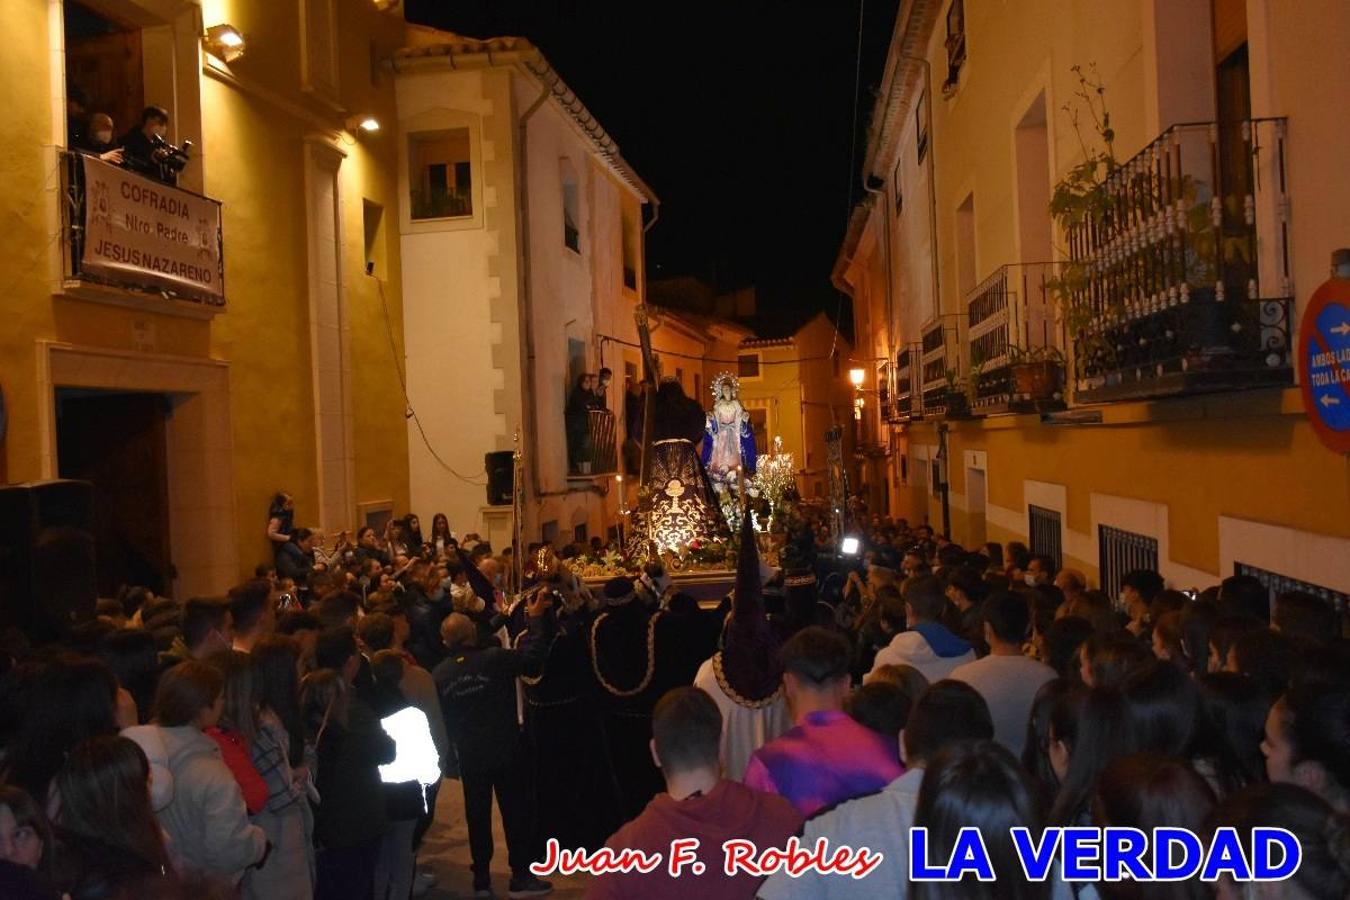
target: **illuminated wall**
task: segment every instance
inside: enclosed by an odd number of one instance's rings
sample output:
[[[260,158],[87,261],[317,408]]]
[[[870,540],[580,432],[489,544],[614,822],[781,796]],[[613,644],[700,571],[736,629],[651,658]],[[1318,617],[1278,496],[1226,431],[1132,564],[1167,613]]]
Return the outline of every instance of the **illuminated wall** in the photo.
[[[0,146],[0,214],[6,233],[0,264],[10,282],[1,299],[7,326],[0,330],[0,374],[11,424],[0,454],[0,480],[35,480],[56,475],[52,391],[62,385],[169,392],[187,404],[197,388],[193,373],[226,371],[221,398],[180,435],[170,455],[174,555],[184,593],[221,592],[271,555],[264,534],[268,501],[276,489],[290,490],[297,500],[297,524],[339,529],[356,525],[359,503],[408,505],[407,449],[398,382],[375,281],[365,275],[364,200],[395,209],[393,141],[383,135],[358,138],[345,131],[343,110],[358,110],[393,125],[393,78],[370,64],[402,44],[403,21],[356,0],[326,3],[322,22],[302,22],[296,6],[257,0],[208,0],[201,7],[150,0],[87,4],[142,27],[146,100],[171,107],[171,140],[193,139],[197,151],[181,183],[222,201],[227,307],[214,317],[152,296],[125,294],[90,303],[89,294],[62,286],[55,149],[65,143],[63,39],[61,0],[30,1],[0,7],[0,25],[15,44],[0,60],[0,72],[9,86],[12,121],[26,137]],[[330,272],[327,296],[342,313],[344,359],[321,384],[314,360],[313,272]],[[344,508],[320,512],[322,395],[343,398],[329,410],[330,429],[343,435]],[[335,197],[326,230],[315,229],[306,191],[306,157],[318,148],[333,160]],[[389,218],[374,248],[396,337],[401,341],[400,256]],[[197,41],[203,27],[230,22],[247,36],[246,55],[227,66],[204,56]],[[315,26],[325,38],[308,40],[329,75],[302,89],[301,31]]]
[[[1030,0],[1013,5],[966,4],[967,57],[956,90],[944,98],[939,86],[947,71],[944,4],[933,8],[931,21],[915,21],[919,49],[933,71],[929,149],[935,160],[934,228],[929,226],[928,162],[919,160],[921,76],[897,92],[899,112],[887,129],[871,134],[870,154],[887,183],[881,197],[870,198],[836,268],[873,323],[889,325],[890,354],[915,340],[936,311],[930,307],[933,234],[936,239],[941,312],[962,313],[958,208],[974,197],[974,275],[977,282],[1004,264],[1039,261],[1041,254],[1025,231],[1017,131],[1037,102],[1044,104],[1050,175],[1056,180],[1081,158],[1078,139],[1062,109],[1078,85],[1071,66],[1094,64],[1106,88],[1118,158],[1127,159],[1174,122],[1214,119],[1211,18],[1209,0],[1066,4]],[[1180,588],[1212,582],[1263,553],[1253,534],[1269,528],[1283,547],[1318,547],[1321,559],[1293,548],[1262,566],[1342,591],[1349,587],[1350,527],[1336,511],[1350,505],[1350,461],[1319,444],[1306,422],[1297,388],[1101,406],[1102,424],[1047,426],[1036,416],[1002,416],[950,424],[948,463],[952,533],[958,541],[1028,539],[1028,503],[1062,512],[1066,561],[1096,575],[1098,525],[1114,525],[1159,539],[1162,571]],[[1283,15],[1271,0],[1245,3],[1253,116],[1287,116],[1293,281],[1299,308],[1326,275],[1330,251],[1350,240],[1350,189],[1333,158],[1350,86],[1339,46],[1350,40],[1350,18],[1335,0],[1300,5],[1298,16]],[[936,422],[905,425],[908,479],[891,478],[892,513],[941,525],[941,502],[929,475],[940,441]],[[971,470],[981,473],[987,496],[981,508],[972,499]],[[886,324],[887,278],[897,305]],[[1064,255],[1057,234],[1051,255]],[[889,266],[882,241],[890,234]]]

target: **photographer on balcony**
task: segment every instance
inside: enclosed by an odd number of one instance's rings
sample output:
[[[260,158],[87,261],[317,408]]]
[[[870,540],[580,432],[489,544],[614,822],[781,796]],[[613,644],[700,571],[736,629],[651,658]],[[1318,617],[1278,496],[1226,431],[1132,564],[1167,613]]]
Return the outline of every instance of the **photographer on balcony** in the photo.
[[[187,142],[180,148],[168,143],[165,137],[169,122],[169,114],[163,107],[149,106],[143,111],[140,124],[125,135],[121,141],[124,167],[166,184],[176,185],[177,175],[187,163],[187,150],[191,147]]]

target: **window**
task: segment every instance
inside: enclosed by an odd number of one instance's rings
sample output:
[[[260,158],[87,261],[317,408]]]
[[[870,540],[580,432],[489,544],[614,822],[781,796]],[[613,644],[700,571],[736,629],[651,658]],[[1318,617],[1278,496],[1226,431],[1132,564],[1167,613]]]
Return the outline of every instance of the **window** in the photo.
[[[1268,590],[1270,595],[1270,604],[1272,611],[1276,597],[1286,592],[1299,591],[1308,593],[1332,604],[1339,613],[1344,614],[1350,599],[1350,595],[1342,592],[1240,562],[1234,562],[1234,574],[1256,577]]]
[[[66,79],[69,95],[83,98],[84,117],[68,117],[66,147],[75,147],[85,143],[88,118],[97,113],[108,115],[113,121],[114,140],[139,124],[144,106],[144,65],[141,30],[113,20],[70,0],[64,4]],[[153,103],[167,105],[165,98],[154,98]]]
[[[943,85],[944,94],[949,95],[955,91],[958,85],[961,68],[966,59],[966,38],[964,26],[964,7],[963,0],[953,0],[947,12],[946,26],[947,32],[946,43],[948,70],[947,78]]]
[[[580,236],[579,227],[580,217],[578,182],[575,171],[568,160],[562,159],[563,234],[565,247],[580,254]]]
[[[1033,554],[1046,556],[1053,560],[1057,569],[1062,566],[1062,521],[1059,511],[1028,504],[1029,524],[1029,540]]]
[[[1156,538],[1104,525],[1099,525],[1099,562],[1101,589],[1115,601],[1119,594],[1121,580],[1126,573],[1136,570],[1146,570],[1157,571],[1159,567],[1158,542]]]
[[[624,363],[624,371],[625,381],[633,383],[637,383],[639,380],[637,363],[626,361]]]
[[[928,101],[926,92],[920,94],[915,110],[916,132],[916,150],[918,163],[922,163],[926,156],[929,138],[928,131],[927,107]]]
[[[892,189],[894,193],[894,213],[898,216],[901,212],[903,208],[903,195],[901,175],[902,164],[898,159],[892,177]]]
[[[409,182],[411,218],[415,220],[467,217],[473,214],[470,132],[467,128],[409,134]]]
[[[377,274],[384,272],[383,235],[382,230],[383,206],[368,199],[363,199],[363,220],[365,260],[368,273]]]
[[[625,204],[623,208],[621,217],[622,281],[623,286],[631,290],[637,290],[637,271],[638,247],[640,243],[640,233],[636,223],[636,216],[629,206]]]
[[[760,355],[756,353],[749,353],[747,354],[739,354],[737,358],[738,373],[738,377],[742,379],[760,378]]]
[[[338,99],[339,85],[337,47],[337,19],[334,0],[301,0],[301,69],[303,90],[335,103]]]

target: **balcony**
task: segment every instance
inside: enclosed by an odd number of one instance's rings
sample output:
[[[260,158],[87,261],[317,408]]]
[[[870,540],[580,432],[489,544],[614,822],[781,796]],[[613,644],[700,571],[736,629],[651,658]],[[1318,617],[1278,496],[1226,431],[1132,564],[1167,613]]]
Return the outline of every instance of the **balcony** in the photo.
[[[1047,263],[1005,265],[967,294],[966,360],[969,377],[975,381],[971,399],[972,411],[985,413],[1050,411],[1064,407],[1063,330],[1057,319],[1048,287],[1054,276],[1054,265]]]
[[[577,421],[575,429],[569,420],[567,437],[568,441],[569,479],[586,479],[603,476],[611,476],[618,473],[615,416],[607,409],[588,409],[584,425]]]
[[[921,409],[924,416],[960,416],[969,413],[969,408],[959,382],[959,358],[953,345],[958,330],[946,324],[940,318],[922,331],[920,347]]]
[[[63,245],[63,291],[82,298],[205,317],[224,310],[225,302],[221,205],[218,201],[163,183],[84,154],[60,150],[61,193],[60,206]]]
[[[1289,209],[1285,163],[1286,120],[1278,118],[1231,122],[1175,125],[1106,177],[1092,212],[1067,231],[1068,260],[1056,287],[1072,337],[1075,399],[1084,403],[1292,385],[1290,339],[1293,287],[1289,270]]]
[[[903,423],[922,418],[922,395],[916,398],[914,393],[915,369],[914,361],[921,356],[921,345],[916,344],[905,347],[897,353],[895,371],[895,388],[892,404],[893,423]]]

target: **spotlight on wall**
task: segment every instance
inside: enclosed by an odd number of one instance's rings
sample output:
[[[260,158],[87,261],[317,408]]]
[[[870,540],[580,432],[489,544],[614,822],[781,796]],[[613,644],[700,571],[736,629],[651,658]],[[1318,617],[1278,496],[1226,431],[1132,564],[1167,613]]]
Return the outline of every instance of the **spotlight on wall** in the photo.
[[[380,123],[374,116],[368,115],[358,115],[349,118],[346,122],[346,126],[349,131],[358,131],[369,134],[375,133],[380,130]]]
[[[849,378],[854,387],[859,387],[863,384],[865,377],[865,371],[861,368],[853,368],[849,370]]]
[[[237,59],[244,55],[246,47],[246,39],[233,25],[222,23],[207,28],[203,36],[202,41],[207,52],[228,63]]]

